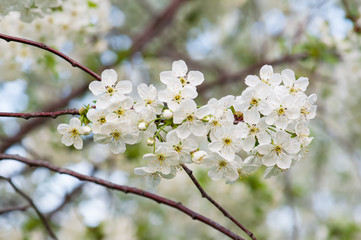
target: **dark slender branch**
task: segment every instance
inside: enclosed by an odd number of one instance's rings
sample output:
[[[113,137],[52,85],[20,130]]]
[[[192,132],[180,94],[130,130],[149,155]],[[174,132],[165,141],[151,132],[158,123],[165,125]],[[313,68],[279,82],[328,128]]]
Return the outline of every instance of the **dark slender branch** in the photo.
[[[28,201],[28,202],[32,207],[35,211],[39,217],[48,233],[53,239],[57,239],[56,235],[55,235],[50,226],[48,222],[44,216],[40,211],[31,198],[25,193],[21,190],[14,184],[10,178],[5,178],[7,177],[0,176],[0,179],[6,180],[18,194]]]
[[[79,115],[79,113],[78,109],[74,109],[69,109],[60,111],[52,112],[45,112],[27,113],[14,113],[4,112],[0,112],[0,117],[14,117],[27,119],[37,117],[48,117],[55,118],[61,115]]]
[[[24,206],[8,207],[9,208],[0,209],[0,215],[3,214],[9,213],[15,211],[23,211],[27,210],[30,206],[31,205],[24,205]]]
[[[354,26],[353,31],[357,33],[361,34],[361,27],[357,25],[359,24],[357,22],[360,17],[359,15],[353,14],[347,0],[342,0],[342,3],[344,7],[344,9],[346,13],[346,18],[347,18],[352,21],[352,22]]]
[[[243,238],[230,231],[230,230],[224,227],[210,219],[191,210],[180,203],[143,190],[137,188],[120,185],[107,181],[103,179],[92,176],[84,175],[74,171],[56,166],[50,163],[41,161],[28,159],[24,157],[17,155],[4,154],[0,154],[0,160],[13,159],[24,163],[34,167],[43,167],[55,172],[72,176],[80,180],[94,183],[105,187],[109,189],[120,191],[125,193],[129,193],[133,194],[150,199],[160,204],[164,204],[180,211],[191,217],[192,219],[200,221],[221,232],[231,238],[231,239],[244,240]]]
[[[286,55],[278,59],[269,61],[263,61],[250,66],[239,72],[232,74],[228,75],[224,75],[220,77],[215,81],[205,84],[203,84],[197,88],[197,89],[199,93],[214,87],[216,86],[228,84],[234,82],[240,81],[244,82],[243,78],[244,78],[249,74],[253,73],[259,70],[263,65],[267,64],[271,65],[275,65],[292,62],[304,59],[304,58],[308,57],[308,54],[302,53],[303,54],[290,55]]]
[[[14,144],[17,143],[22,140],[24,136],[30,132],[30,131],[39,126],[41,126],[50,118],[38,118],[36,119],[31,119],[27,122],[21,126],[20,130],[15,135],[2,140],[2,144],[0,147],[0,153],[4,152],[10,147]],[[63,108],[63,107],[67,106],[70,101],[76,97],[80,96],[88,90],[88,83],[87,83],[83,85],[72,91],[72,93],[68,96],[64,98],[60,99],[60,101],[54,102],[43,108],[42,112],[51,112],[57,109]]]
[[[81,192],[83,187],[85,184],[86,183],[82,183],[80,184],[74,188],[71,192],[66,194],[61,204],[56,208],[50,212],[48,213],[46,217],[50,220],[54,215],[55,214],[63,209],[73,198]]]
[[[168,7],[164,9],[162,13],[157,16],[149,25],[143,33],[134,38],[134,43],[130,51],[132,53],[142,50],[146,43],[148,42],[162,31],[166,26],[170,24],[176,15],[176,13],[179,9],[182,4],[186,2],[186,0],[173,0],[168,6]]]
[[[202,198],[205,198],[210,202],[218,209],[228,218],[232,221],[239,227],[249,236],[254,240],[257,240],[253,233],[251,232],[247,229],[233,217],[221,206],[210,196],[208,195],[197,180],[194,176],[192,170],[189,169],[185,164],[181,164],[182,167],[191,179],[196,186],[200,192],[202,196]]]
[[[82,70],[90,75],[96,79],[100,81],[101,77],[97,74],[83,65],[74,60],[61,52],[50,47],[49,47],[43,43],[41,43],[26,39],[7,35],[0,33],[0,38],[3,39],[8,42],[12,41],[34,46],[42,49],[52,53],[62,58],[68,62],[74,67],[76,67]]]

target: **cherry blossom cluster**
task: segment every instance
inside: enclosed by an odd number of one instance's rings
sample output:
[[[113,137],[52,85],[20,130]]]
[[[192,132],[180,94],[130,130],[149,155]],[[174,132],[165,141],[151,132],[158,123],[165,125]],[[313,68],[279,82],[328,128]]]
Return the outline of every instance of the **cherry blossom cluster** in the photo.
[[[111,152],[117,155],[126,151],[126,144],[137,144],[143,139],[152,150],[143,156],[145,166],[134,169],[135,174],[143,175],[150,184],[157,185],[162,178],[173,178],[183,164],[198,164],[207,167],[209,177],[215,181],[225,178],[228,182],[232,182],[256,170],[263,164],[266,168],[266,178],[290,168],[295,161],[301,159],[312,139],[308,126],[309,122],[316,114],[316,94],[308,96],[304,93],[309,83],[308,78],[302,77],[296,79],[294,71],[287,69],[275,74],[271,65],[261,67],[260,76],[250,75],[246,77],[245,82],[248,87],[238,96],[229,95],[219,99],[211,98],[205,106],[198,106],[194,99],[198,96],[197,88],[204,80],[204,75],[198,71],[189,71],[185,62],[180,60],[173,62],[171,71],[160,72],[160,80],[165,86],[159,91],[152,85],[141,84],[137,86],[138,98],[134,99],[129,95],[132,91],[132,84],[129,80],[118,81],[116,71],[109,69],[102,72],[101,81],[92,81],[88,87],[96,97],[95,106],[82,110],[82,121],[76,118],[71,119],[70,124],[59,124],[58,131],[63,134],[62,141],[67,146],[73,145],[78,149],[82,148],[82,135],[93,133],[94,142],[107,144]]]

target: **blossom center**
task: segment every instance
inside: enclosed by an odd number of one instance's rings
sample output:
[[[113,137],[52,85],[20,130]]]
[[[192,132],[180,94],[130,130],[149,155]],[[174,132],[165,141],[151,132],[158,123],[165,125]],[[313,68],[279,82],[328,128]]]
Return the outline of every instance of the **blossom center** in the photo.
[[[179,145],[175,145],[174,148],[174,150],[178,153],[180,153],[182,151],[183,147]]]
[[[157,156],[157,159],[160,161],[164,161],[165,160],[165,156],[162,154],[161,154]]]
[[[178,94],[174,96],[174,100],[177,102],[179,102],[181,100],[181,96],[182,95]]]
[[[111,135],[113,138],[114,139],[117,141],[120,139],[121,135],[121,133],[117,131],[113,132],[112,131]]]
[[[150,99],[147,99],[146,102],[146,106],[152,104],[154,101]]]
[[[253,97],[250,102],[250,105],[253,106],[258,106],[260,100],[256,98]]]
[[[79,131],[77,129],[73,128],[70,132],[72,137],[79,135]]]
[[[257,126],[252,126],[250,129],[250,133],[254,134],[258,132],[259,132],[259,128],[255,127]]]
[[[285,108],[284,107],[280,107],[277,111],[277,114],[280,116],[285,114]]]
[[[184,77],[180,77],[180,79],[179,79],[183,87],[186,85],[187,81]]]
[[[227,165],[227,161],[225,160],[223,160],[219,162],[219,169],[221,169],[221,168],[226,166]]]
[[[125,111],[124,109],[120,108],[115,112],[118,116],[124,115]]]
[[[281,154],[282,150],[282,147],[280,145],[276,145],[274,149],[277,154]]]
[[[107,87],[106,92],[111,95],[114,93],[114,88],[107,86],[106,89]]]
[[[98,121],[101,125],[105,123],[106,123],[106,118],[104,116],[100,118],[99,117]]]
[[[223,138],[223,141],[225,145],[230,145],[232,142],[233,141],[229,138]]]
[[[193,121],[194,120],[194,116],[192,115],[188,115],[186,119],[188,120],[186,121]]]

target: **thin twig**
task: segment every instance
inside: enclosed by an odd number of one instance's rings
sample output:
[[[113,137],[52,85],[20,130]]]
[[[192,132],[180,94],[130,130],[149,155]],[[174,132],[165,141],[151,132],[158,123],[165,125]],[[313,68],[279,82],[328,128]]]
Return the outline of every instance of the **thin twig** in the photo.
[[[21,190],[14,184],[10,178],[5,178],[7,177],[0,176],[0,179],[6,180],[18,194],[28,201],[28,202],[32,207],[35,211],[39,217],[48,233],[53,239],[57,239],[56,235],[55,235],[50,226],[48,222],[44,216],[40,211],[33,201],[26,193]]]
[[[82,183],[78,185],[71,191],[72,192],[66,194],[63,199],[62,203],[57,207],[55,209],[48,213],[46,217],[50,220],[55,214],[63,209],[72,199],[74,197],[80,193],[82,189],[85,184],[86,183]]]
[[[182,164],[182,167],[186,172],[198,189],[200,191],[202,198],[205,198],[210,202],[218,209],[228,218],[232,221],[239,227],[249,236],[254,240],[257,240],[253,233],[251,232],[247,229],[233,217],[221,206],[210,196],[208,195],[197,180],[194,176],[192,172],[186,165]]]
[[[16,135],[3,139],[2,140],[2,144],[0,147],[0,153],[4,152],[10,147],[14,144],[20,142],[26,134],[28,134],[30,131],[39,126],[43,126],[43,124],[50,118],[38,118],[36,119],[31,119],[27,122],[21,126],[20,130],[18,131]],[[71,100],[81,95],[87,91],[89,83],[85,83],[87,84],[82,85],[74,90],[73,90],[71,94],[64,98],[63,98],[56,102],[50,104],[42,109],[42,112],[51,112],[57,109],[58,109],[66,107]]]
[[[359,24],[357,23],[360,16],[358,15],[353,14],[347,0],[342,0],[342,3],[344,7],[344,9],[346,13],[346,18],[347,18],[352,21],[352,22],[354,26],[353,31],[360,34],[361,32],[361,27],[357,25]]]
[[[160,204],[164,204],[180,211],[191,217],[192,219],[200,221],[221,232],[226,235],[232,239],[240,240],[244,240],[243,238],[237,235],[228,229],[224,227],[212,220],[191,210],[180,203],[152,193],[133,187],[126,186],[113,183],[103,179],[92,176],[84,175],[69,169],[59,167],[47,162],[40,161],[36,160],[32,160],[18,155],[4,154],[0,154],[0,160],[11,159],[19,161],[34,167],[43,167],[55,172],[72,176],[80,180],[94,183],[105,187],[109,189],[120,191],[125,193],[129,193],[133,194],[150,199]]]
[[[8,207],[9,208],[0,209],[0,215],[3,214],[9,213],[15,211],[23,211],[27,210],[30,206],[31,205],[24,205],[24,206]]]
[[[8,42],[12,41],[22,43],[28,45],[34,46],[42,49],[52,53],[62,58],[68,62],[74,67],[76,67],[82,70],[90,75],[96,79],[100,81],[101,77],[97,74],[88,68],[59,51],[54,49],[54,48],[49,47],[43,43],[38,42],[22,38],[12,36],[0,33],[0,38],[3,39]]]
[[[4,112],[0,112],[0,117],[14,117],[27,119],[31,118],[40,117],[48,117],[55,118],[61,115],[79,115],[79,110],[74,108],[75,109],[69,109],[60,111],[50,112],[45,112],[27,113],[14,113]]]

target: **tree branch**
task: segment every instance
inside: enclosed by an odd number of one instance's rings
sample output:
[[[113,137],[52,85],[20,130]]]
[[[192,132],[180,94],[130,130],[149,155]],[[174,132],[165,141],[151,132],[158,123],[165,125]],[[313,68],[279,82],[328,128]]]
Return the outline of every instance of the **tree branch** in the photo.
[[[60,111],[50,112],[45,112],[27,113],[14,113],[4,112],[0,112],[0,117],[14,117],[27,119],[37,117],[48,117],[55,118],[62,115],[79,115],[79,113],[78,109],[74,109],[68,109]]]
[[[62,58],[71,64],[72,66],[80,69],[87,73],[96,79],[100,81],[101,77],[97,74],[83,65],[74,60],[68,56],[59,51],[47,46],[43,43],[41,43],[26,39],[12,36],[0,33],[0,38],[3,39],[8,42],[12,41],[22,43],[28,45],[34,46],[52,53]]]
[[[142,50],[146,43],[148,42],[154,37],[162,31],[165,27],[171,23],[177,12],[182,4],[186,2],[186,0],[173,0],[168,6],[168,7],[164,9],[162,13],[153,20],[145,30],[143,33],[134,38],[134,43],[130,51],[132,53]]]
[[[200,192],[202,196],[202,198],[205,198],[210,202],[218,209],[228,218],[232,221],[239,227],[249,236],[254,240],[257,240],[253,233],[251,232],[247,229],[233,217],[221,206],[210,196],[208,195],[197,180],[194,176],[192,170],[189,169],[185,164],[181,164],[182,167],[191,179],[196,186]]]
[[[352,21],[352,22],[354,26],[353,31],[357,33],[361,34],[361,27],[359,26],[358,26],[357,22],[360,16],[358,15],[353,14],[347,0],[342,0],[342,3],[344,7],[344,9],[346,13],[346,18],[347,18]]]
[[[100,178],[95,177],[81,174],[77,172],[64,168],[59,167],[49,163],[41,161],[28,159],[24,157],[17,155],[4,154],[0,154],[0,160],[13,159],[24,163],[34,167],[43,167],[55,172],[72,176],[80,180],[94,183],[105,187],[109,189],[120,191],[125,193],[129,193],[133,194],[150,199],[160,204],[164,204],[180,211],[191,217],[192,219],[200,221],[221,232],[226,235],[232,239],[240,240],[244,240],[243,238],[237,235],[228,229],[224,227],[210,219],[191,210],[180,203],[143,190],[134,187],[130,187],[113,183]]]
[[[39,217],[48,233],[53,239],[57,239],[56,235],[55,235],[50,226],[48,222],[44,216],[40,211],[31,198],[21,190],[14,184],[10,178],[5,178],[7,177],[0,176],[0,179],[6,180],[12,187],[15,191],[25,199],[26,199],[35,211]]]
[[[9,213],[15,211],[23,211],[27,210],[30,206],[31,205],[24,205],[24,206],[8,207],[9,208],[0,209],[0,215],[3,214]]]

